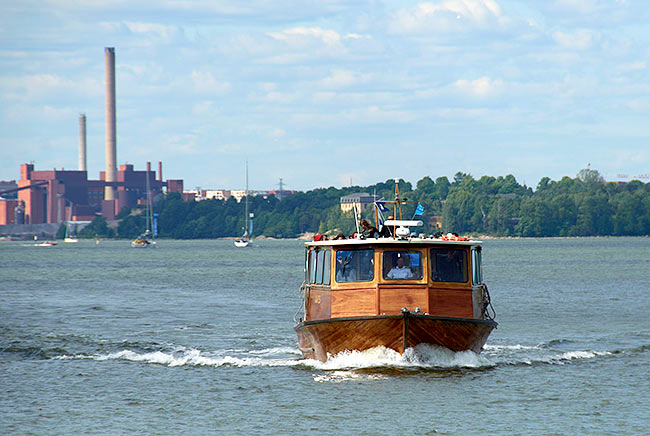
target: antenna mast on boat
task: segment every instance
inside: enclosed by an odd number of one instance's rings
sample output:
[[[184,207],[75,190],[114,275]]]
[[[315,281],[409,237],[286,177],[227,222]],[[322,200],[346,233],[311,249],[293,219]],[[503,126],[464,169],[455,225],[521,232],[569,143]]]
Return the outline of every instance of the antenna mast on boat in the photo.
[[[401,221],[402,217],[401,202],[399,198],[399,179],[395,178],[395,205],[396,211],[395,209],[395,214],[397,217],[397,208],[399,211],[399,218]]]

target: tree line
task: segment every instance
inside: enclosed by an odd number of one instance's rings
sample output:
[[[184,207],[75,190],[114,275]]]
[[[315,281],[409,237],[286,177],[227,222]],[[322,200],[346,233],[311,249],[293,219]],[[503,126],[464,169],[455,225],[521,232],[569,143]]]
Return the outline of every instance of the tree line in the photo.
[[[418,181],[415,186],[404,180],[399,181],[400,198],[410,200],[402,208],[402,218],[411,219],[419,202],[425,212],[416,218],[424,220],[423,233],[436,232],[435,221],[441,222],[443,232],[455,232],[461,234],[485,234],[497,236],[546,237],[553,236],[621,236],[650,235],[650,184],[635,180],[627,183],[606,182],[597,170],[582,169],[575,178],[565,177],[556,182],[545,176],[534,189],[518,183],[513,175],[494,177],[486,176],[476,179],[469,174],[459,172],[450,180],[446,177],[431,178],[427,176]],[[249,209],[254,215],[253,235],[284,238],[295,237],[306,232],[351,234],[356,229],[353,212],[340,212],[340,197],[357,192],[366,192],[387,200],[394,200],[395,180],[372,185],[340,188],[331,187],[296,193],[279,200],[273,196],[266,197],[256,196],[249,199]],[[241,235],[245,226],[244,203],[233,199],[184,202],[179,194],[171,193],[161,198],[155,206],[160,237],[184,239],[230,237]],[[145,218],[140,209],[126,209],[120,212],[117,231],[110,230],[100,218],[80,232],[80,237],[135,237],[144,230]],[[374,222],[376,211],[371,207],[362,211],[362,217]]]

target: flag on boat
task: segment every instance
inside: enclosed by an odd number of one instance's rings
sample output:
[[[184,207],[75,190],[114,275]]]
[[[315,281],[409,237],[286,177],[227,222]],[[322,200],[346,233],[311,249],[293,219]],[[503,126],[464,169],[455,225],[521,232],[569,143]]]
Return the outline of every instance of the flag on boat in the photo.
[[[379,211],[384,212],[388,212],[388,208],[386,206],[385,202],[380,202],[378,201],[374,203],[376,204],[376,205],[379,210]]]
[[[419,202],[415,211],[414,216],[421,215],[422,215],[424,211],[424,208]]]

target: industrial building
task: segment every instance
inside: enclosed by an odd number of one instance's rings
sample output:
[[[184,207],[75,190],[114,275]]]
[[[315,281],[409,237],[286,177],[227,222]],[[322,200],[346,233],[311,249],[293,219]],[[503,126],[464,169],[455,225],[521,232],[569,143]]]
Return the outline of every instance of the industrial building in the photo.
[[[101,171],[99,180],[88,180],[87,171],[55,170],[36,171],[33,164],[23,164],[20,168],[20,177],[17,188],[18,194],[17,200],[6,200],[0,203],[7,203],[5,208],[0,207],[0,225],[9,224],[24,224],[59,223],[63,221],[89,221],[100,215],[109,220],[114,219],[116,214],[124,207],[133,207],[146,199],[148,185],[152,198],[164,191],[169,192],[183,192],[183,180],[170,180],[164,181],[160,178],[162,163],[159,163],[158,178],[148,163],[145,171],[136,171],[131,164],[121,165],[116,174],[116,181],[106,181],[105,172]],[[19,221],[22,215],[22,222],[12,222],[7,220],[12,213]],[[105,194],[110,190],[114,192],[114,199],[106,199]],[[22,209],[21,213],[10,212],[11,207]],[[3,209],[8,209],[3,218]]]
[[[162,180],[162,162],[158,162],[158,172],[152,171],[149,161],[144,171],[137,171],[132,164],[125,164],[117,168],[115,83],[115,52],[113,47],[105,47],[105,60],[106,96],[105,103],[106,131],[105,143],[106,161],[106,170],[101,172],[98,180],[89,180],[86,165],[86,116],[82,113],[79,118],[79,170],[36,170],[33,163],[20,165],[20,177],[16,186],[10,189],[0,190],[0,195],[7,195],[7,198],[0,198],[0,225],[15,224],[54,224],[66,221],[89,221],[100,215],[109,220],[114,219],[122,208],[134,206],[145,201],[148,187],[153,198],[164,191],[183,193],[183,180]],[[16,191],[17,198],[10,198]]]

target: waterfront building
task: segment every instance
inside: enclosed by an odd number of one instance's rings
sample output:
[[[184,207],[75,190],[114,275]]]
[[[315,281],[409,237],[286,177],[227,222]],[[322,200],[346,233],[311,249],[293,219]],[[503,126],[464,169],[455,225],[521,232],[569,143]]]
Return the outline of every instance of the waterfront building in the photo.
[[[117,213],[124,207],[134,207],[146,198],[147,177],[152,197],[164,192],[183,192],[183,180],[177,179],[163,181],[160,174],[163,165],[159,162],[159,177],[151,169],[151,165],[147,161],[147,169],[143,171],[135,170],[133,164],[125,164],[120,166],[114,181],[106,181],[105,171],[101,171],[99,180],[89,180],[85,170],[35,170],[34,164],[23,164],[20,168],[20,178],[15,189],[9,190],[17,193],[17,201],[15,205],[6,200],[0,206],[0,225],[11,224],[16,220],[8,218],[14,213],[17,206],[22,206],[25,224],[59,223],[63,221],[89,221],[100,215],[109,220],[114,219]],[[106,191],[113,191],[115,195],[112,200],[106,198]]]

